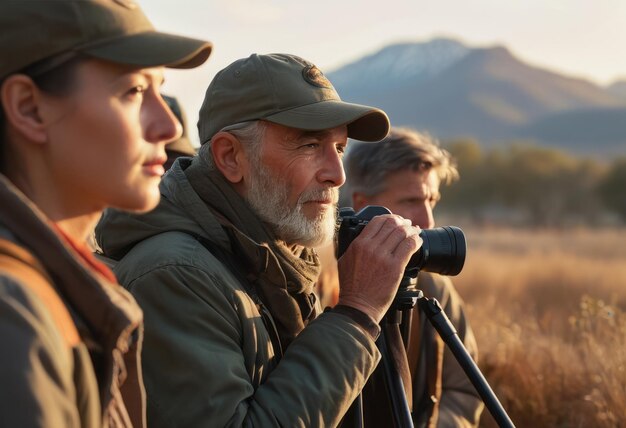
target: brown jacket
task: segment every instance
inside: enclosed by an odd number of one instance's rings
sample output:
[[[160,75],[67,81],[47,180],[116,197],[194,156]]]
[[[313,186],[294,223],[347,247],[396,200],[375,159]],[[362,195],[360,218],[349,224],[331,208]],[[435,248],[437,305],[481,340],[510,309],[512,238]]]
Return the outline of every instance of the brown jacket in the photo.
[[[145,396],[141,378],[140,351],[143,332],[141,311],[132,297],[116,284],[112,284],[85,264],[48,225],[44,215],[4,177],[0,178],[0,426],[31,427],[145,427]]]

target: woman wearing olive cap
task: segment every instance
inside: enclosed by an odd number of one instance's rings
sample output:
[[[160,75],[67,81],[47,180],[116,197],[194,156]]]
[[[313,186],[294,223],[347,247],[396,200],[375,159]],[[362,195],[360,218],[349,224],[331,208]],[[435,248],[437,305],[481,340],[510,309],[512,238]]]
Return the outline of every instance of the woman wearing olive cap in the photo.
[[[180,135],[180,126],[158,93],[163,80],[163,67],[188,68],[202,64],[208,57],[212,46],[207,42],[156,32],[136,4],[129,0],[51,1],[24,1],[0,0],[0,59],[0,294],[0,426],[92,427],[145,425],[145,400],[139,355],[143,332],[142,313],[132,297],[118,286],[112,272],[92,257],[84,242],[106,206],[141,212],[155,207],[159,200],[158,186],[165,159],[165,145]]]

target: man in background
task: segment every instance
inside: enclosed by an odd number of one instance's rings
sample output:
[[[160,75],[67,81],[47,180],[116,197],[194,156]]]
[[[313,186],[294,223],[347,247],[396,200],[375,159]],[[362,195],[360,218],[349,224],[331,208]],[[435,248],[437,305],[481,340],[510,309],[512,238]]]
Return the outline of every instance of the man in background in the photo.
[[[458,178],[458,173],[449,153],[438,146],[437,142],[428,136],[408,129],[393,129],[386,138],[377,144],[366,144],[354,143],[344,158],[347,180],[341,194],[351,199],[353,208],[357,211],[369,205],[381,205],[424,229],[435,227],[434,209],[441,196],[439,191],[440,183],[448,184]],[[416,426],[457,427],[473,427],[478,425],[483,405],[473,386],[451,353],[427,319],[416,307],[411,322],[411,334],[407,351],[407,358],[412,376],[413,394],[413,415]],[[423,271],[418,277],[417,287],[429,298],[436,298],[441,304],[470,354],[476,359],[477,349],[474,336],[464,312],[462,300],[448,277]]]

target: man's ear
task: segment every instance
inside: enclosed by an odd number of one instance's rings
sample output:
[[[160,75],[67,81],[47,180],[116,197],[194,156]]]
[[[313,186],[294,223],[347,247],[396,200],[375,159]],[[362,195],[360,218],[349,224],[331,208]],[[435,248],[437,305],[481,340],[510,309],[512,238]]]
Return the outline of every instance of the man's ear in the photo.
[[[8,77],[2,84],[0,91],[0,97],[8,125],[10,126],[29,140],[38,143],[47,143],[47,136],[45,121],[42,120],[40,112],[42,99],[40,90],[28,75],[16,74]]]
[[[244,172],[247,165],[247,159],[240,142],[235,136],[227,132],[218,132],[212,139],[210,148],[212,153],[213,159],[215,165],[227,180],[234,184],[240,183],[243,178]]]
[[[369,199],[364,193],[356,191],[352,193],[352,199],[353,209],[357,212],[368,205],[369,205]]]

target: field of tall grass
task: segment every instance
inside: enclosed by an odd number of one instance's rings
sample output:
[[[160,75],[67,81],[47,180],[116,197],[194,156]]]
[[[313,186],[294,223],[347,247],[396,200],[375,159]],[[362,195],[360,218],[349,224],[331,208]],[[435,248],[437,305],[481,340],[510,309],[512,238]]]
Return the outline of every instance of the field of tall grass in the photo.
[[[479,345],[479,366],[517,427],[611,427],[626,426],[626,230],[550,230],[474,229],[465,229],[468,242],[468,255],[464,269],[453,281],[467,304],[467,311]],[[486,409],[480,424],[485,427],[496,427]]]

